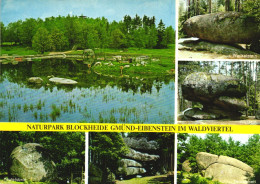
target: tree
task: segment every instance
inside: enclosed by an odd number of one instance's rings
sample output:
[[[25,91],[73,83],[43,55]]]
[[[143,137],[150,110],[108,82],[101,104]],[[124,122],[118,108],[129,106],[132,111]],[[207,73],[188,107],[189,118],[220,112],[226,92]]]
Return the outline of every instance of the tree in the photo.
[[[170,26],[166,28],[165,31],[164,39],[167,45],[169,44],[173,44],[175,41],[175,32],[173,28],[171,27],[173,26]]]
[[[51,38],[48,31],[43,27],[39,28],[33,38],[32,43],[33,48],[37,51],[43,54],[43,53],[51,48]]]
[[[63,50],[63,49],[68,47],[68,41],[64,34],[59,29],[55,27],[51,32],[50,34],[51,48],[55,51],[59,51]]]
[[[147,42],[147,37],[145,33],[145,30],[142,28],[137,29],[139,30],[134,30],[133,33],[133,39],[135,43],[135,46],[140,49],[140,48],[144,48],[146,46]]]
[[[32,46],[32,42],[34,35],[36,31],[36,29],[37,23],[35,19],[31,18],[29,19],[27,19],[23,22],[22,22],[20,30],[20,37],[19,35],[22,44],[26,46],[30,46],[30,47]]]
[[[165,48],[167,45],[165,38],[164,40],[165,36],[164,38],[165,34],[165,25],[162,20],[162,18],[159,23],[157,28],[158,36],[157,46],[155,47],[160,48]]]
[[[0,37],[1,41],[1,45],[2,44],[4,40],[5,28],[5,27],[3,23],[4,22],[0,22],[1,26],[0,33],[1,31],[1,39]]]
[[[121,31],[121,30],[117,28],[118,29],[113,30],[111,34],[111,47],[114,48],[124,48],[125,46],[125,36]]]

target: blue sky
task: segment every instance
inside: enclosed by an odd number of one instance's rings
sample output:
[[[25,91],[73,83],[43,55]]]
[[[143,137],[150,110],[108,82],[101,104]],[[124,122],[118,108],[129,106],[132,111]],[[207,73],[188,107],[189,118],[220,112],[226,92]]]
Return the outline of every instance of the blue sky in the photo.
[[[155,16],[157,25],[161,18],[166,25],[175,27],[175,0],[1,0],[1,21],[6,25],[11,22],[19,20],[19,19],[24,20],[27,18],[38,18],[38,17],[43,19],[47,17],[60,15],[62,16],[66,16],[69,14],[76,15],[80,15],[82,14],[94,18],[103,16],[110,21],[114,20],[118,21],[122,20],[124,15],[129,15],[133,17],[137,14],[142,17],[144,14],[150,17]]]

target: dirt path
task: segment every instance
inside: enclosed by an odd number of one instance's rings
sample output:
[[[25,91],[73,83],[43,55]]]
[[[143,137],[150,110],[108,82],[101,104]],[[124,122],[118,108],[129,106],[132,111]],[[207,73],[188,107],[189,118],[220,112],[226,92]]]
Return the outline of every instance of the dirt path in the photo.
[[[209,52],[203,51],[194,51],[182,50],[178,50],[178,59],[181,60],[203,60],[220,59],[241,59],[245,60],[260,59],[260,55],[223,55]]]

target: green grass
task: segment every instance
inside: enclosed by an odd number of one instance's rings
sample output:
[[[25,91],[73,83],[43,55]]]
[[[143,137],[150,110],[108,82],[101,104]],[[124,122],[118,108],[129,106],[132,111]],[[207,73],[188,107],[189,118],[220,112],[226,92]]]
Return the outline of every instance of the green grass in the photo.
[[[128,180],[120,181],[116,181],[116,184],[170,184],[174,182],[170,180],[174,180],[166,177],[168,176],[166,175],[162,175],[160,176],[152,176],[140,178],[135,178]]]
[[[2,47],[1,48],[0,55],[2,56],[4,54],[8,54],[9,56],[16,55],[22,56],[25,55],[34,55],[39,54],[31,48],[30,47],[18,46],[4,46]],[[43,54],[47,54],[50,52],[46,52]]]

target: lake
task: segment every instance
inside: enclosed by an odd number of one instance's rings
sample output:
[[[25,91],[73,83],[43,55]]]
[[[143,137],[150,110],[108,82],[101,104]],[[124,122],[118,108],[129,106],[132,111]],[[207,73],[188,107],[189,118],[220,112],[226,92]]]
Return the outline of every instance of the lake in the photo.
[[[174,123],[174,80],[172,76],[147,76],[143,75],[125,76],[115,76],[107,74],[96,73],[93,69],[89,69],[87,64],[85,64],[81,61],[64,59],[49,59],[45,60],[30,62],[21,62],[14,64],[0,64],[0,122],[94,122],[117,123]],[[54,84],[48,81],[49,76],[61,77],[71,79],[79,83],[75,85],[60,85]],[[44,81],[43,85],[30,84],[27,80],[31,77],[41,77]]]

